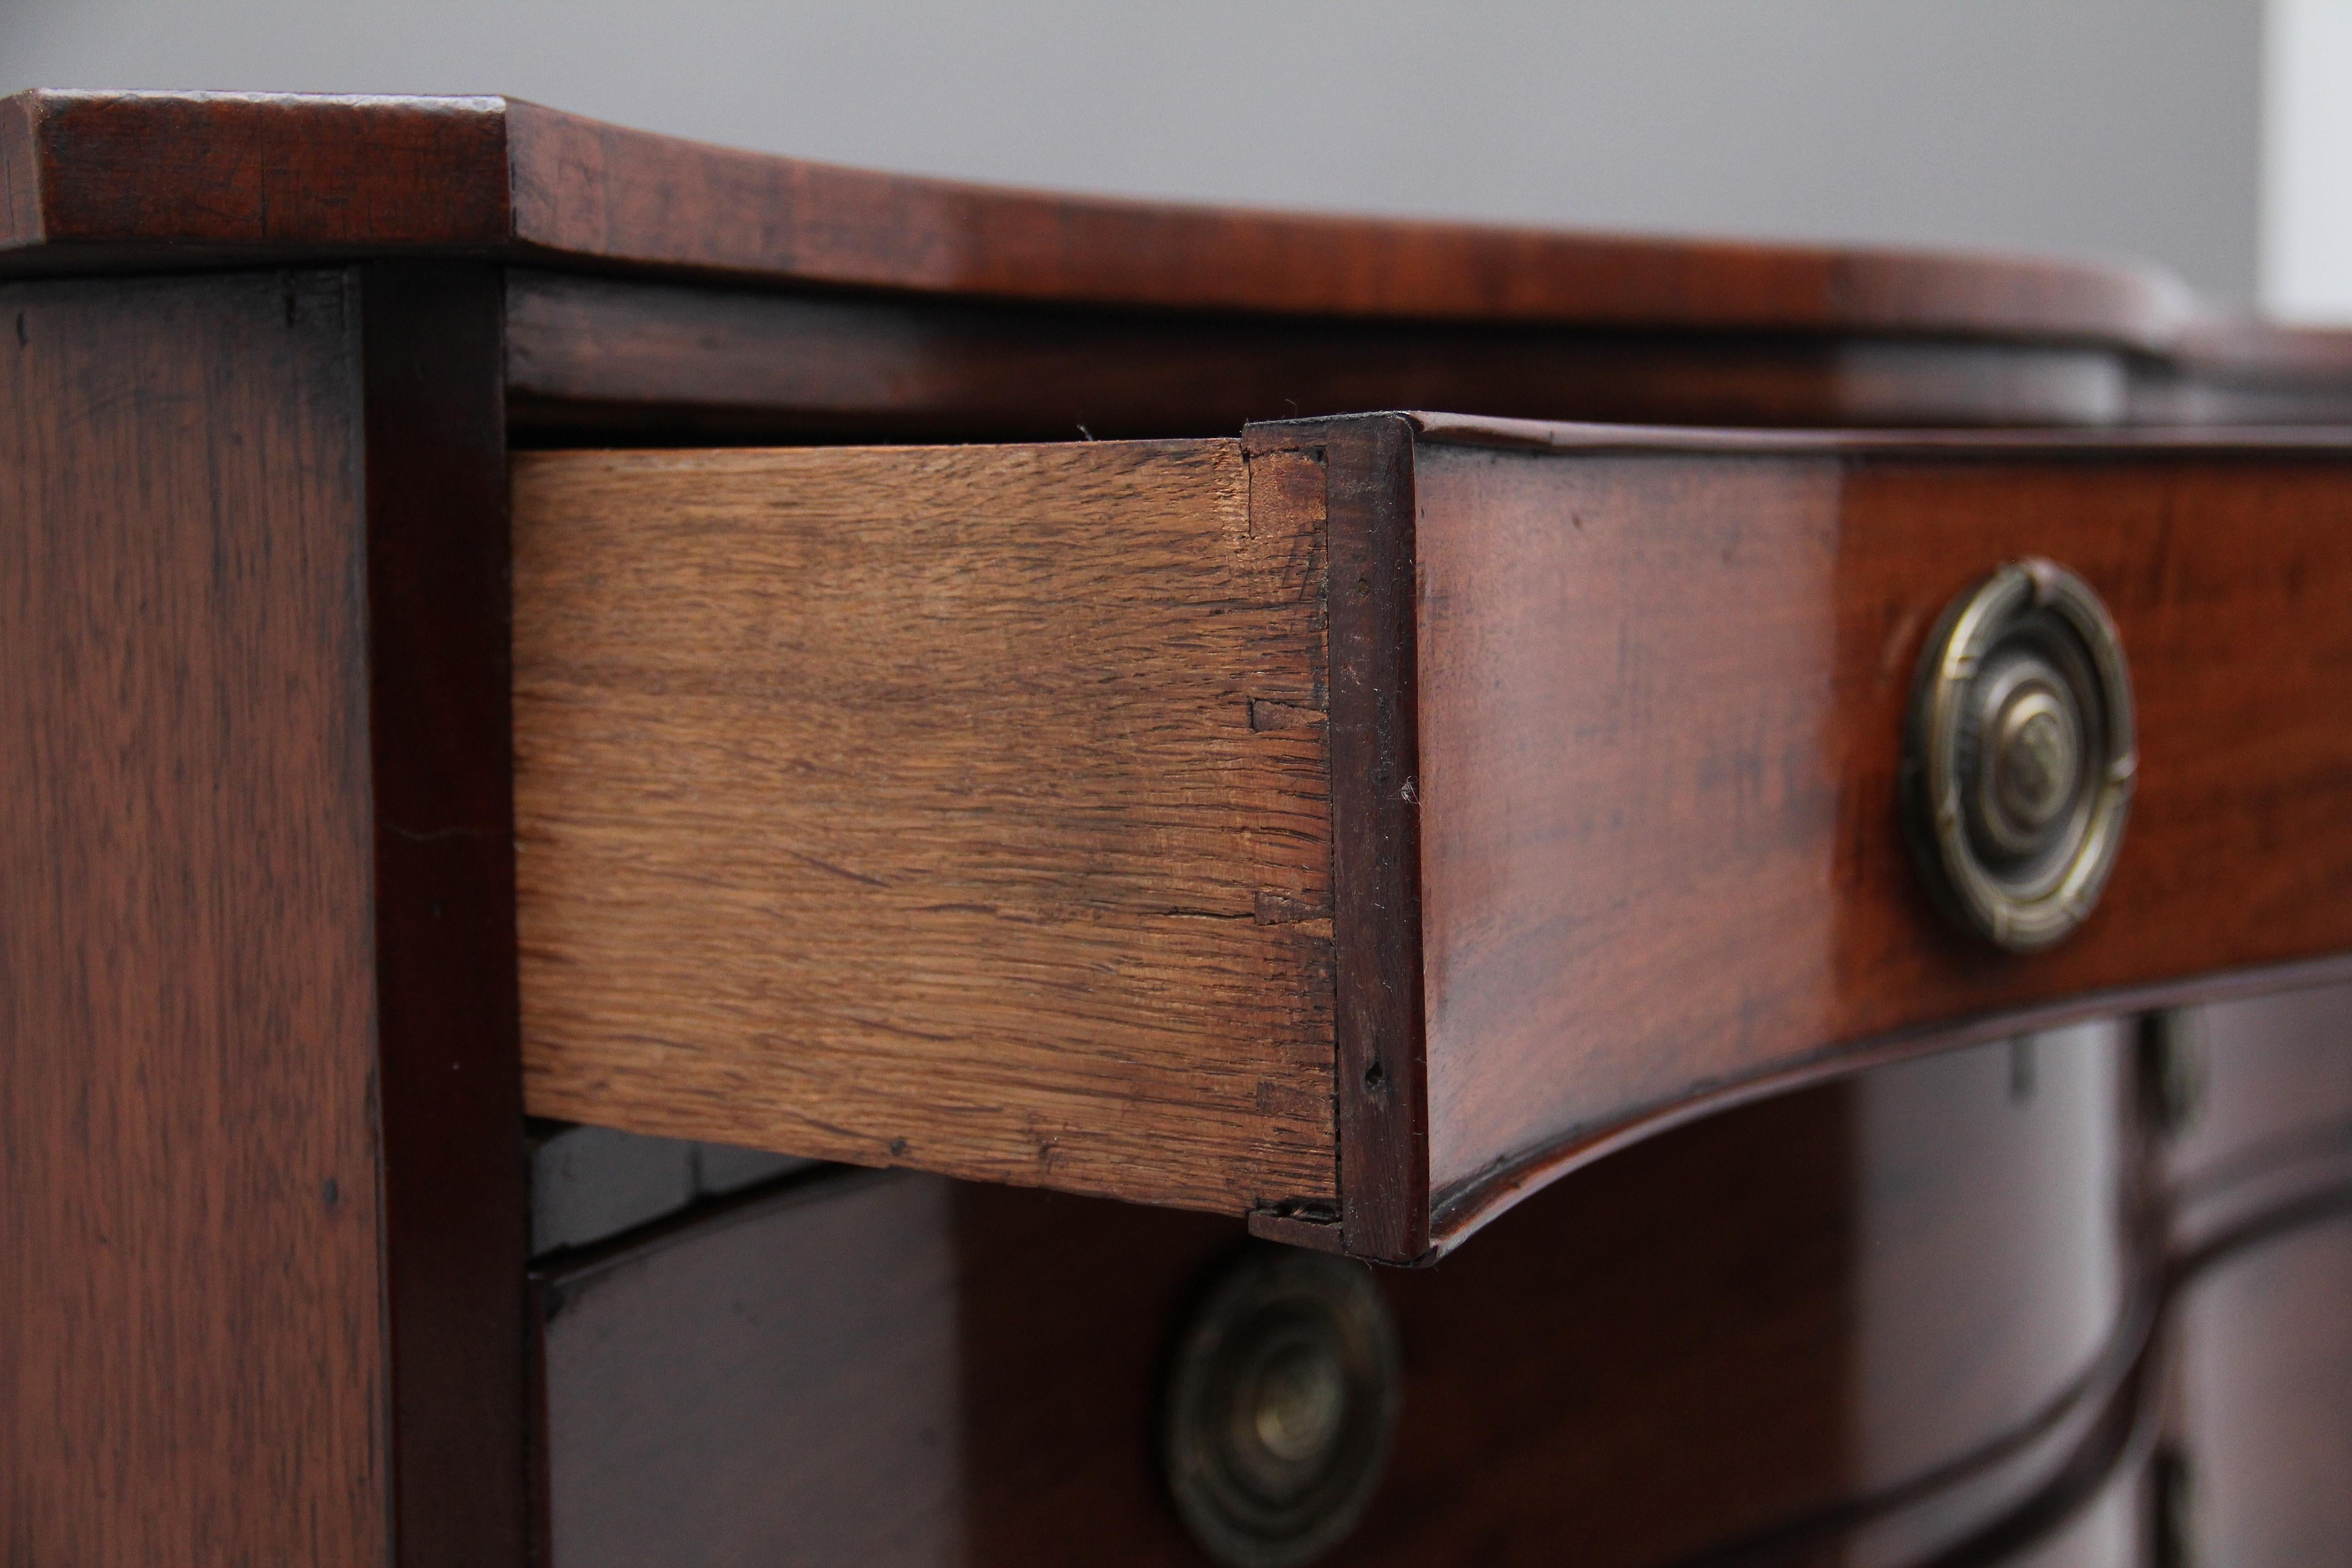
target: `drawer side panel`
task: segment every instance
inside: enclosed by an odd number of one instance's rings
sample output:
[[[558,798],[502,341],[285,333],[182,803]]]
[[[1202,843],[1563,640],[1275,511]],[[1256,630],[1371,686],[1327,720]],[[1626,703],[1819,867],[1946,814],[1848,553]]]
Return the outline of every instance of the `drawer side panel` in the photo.
[[[532,1112],[643,1131],[1227,1212],[1333,1201],[1329,816],[1325,740],[1319,515],[1291,508],[1253,534],[1239,444],[1202,441],[995,447],[530,454],[515,462],[517,796],[527,1100]]]

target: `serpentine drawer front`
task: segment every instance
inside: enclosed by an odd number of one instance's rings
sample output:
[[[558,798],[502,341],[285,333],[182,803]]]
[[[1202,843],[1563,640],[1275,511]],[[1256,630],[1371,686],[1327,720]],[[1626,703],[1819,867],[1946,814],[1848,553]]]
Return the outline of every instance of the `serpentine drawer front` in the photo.
[[[1843,1066],[2085,1013],[2221,994],[2352,950],[2352,437],[1760,437],[1376,415],[1250,427],[1240,439],[961,447],[528,453],[514,461],[516,742],[527,1102],[547,1117],[1250,1215],[1261,1233],[1400,1262],[1444,1249],[1548,1176],[1687,1114]],[[2106,616],[2121,652],[2108,680],[2137,750],[2092,760],[2129,781],[2128,823],[2086,920],[2015,952],[1943,914],[1903,824],[1905,747],[1920,665],[1948,606],[2019,561],[2055,563]],[[2064,693],[2016,721],[2046,741]]]

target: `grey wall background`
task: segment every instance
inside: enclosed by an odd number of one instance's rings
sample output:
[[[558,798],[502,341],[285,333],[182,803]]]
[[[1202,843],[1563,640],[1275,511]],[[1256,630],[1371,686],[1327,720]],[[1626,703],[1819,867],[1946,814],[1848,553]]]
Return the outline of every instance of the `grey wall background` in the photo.
[[[505,92],[621,122],[761,150],[940,174],[1145,195],[1676,232],[2141,254],[2231,301],[2253,296],[2260,226],[2262,0],[871,0],[827,6],[784,0],[0,0],[0,91],[35,85],[384,92]]]
[[[2352,0],[2268,0],[2264,12],[2263,228],[2258,248],[2262,268],[2260,298],[2265,311],[2291,320],[2352,325]]]

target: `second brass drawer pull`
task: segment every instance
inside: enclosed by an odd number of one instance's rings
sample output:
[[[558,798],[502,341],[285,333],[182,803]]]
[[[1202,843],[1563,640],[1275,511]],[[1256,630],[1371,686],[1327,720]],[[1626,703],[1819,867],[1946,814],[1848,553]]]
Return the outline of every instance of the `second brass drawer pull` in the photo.
[[[1177,1511],[1208,1556],[1227,1568],[1301,1568],[1325,1555],[1356,1526],[1380,1481],[1399,1411],[1402,1373],[1397,1331],[1382,1292],[1361,1265],[1315,1253],[1253,1246],[1227,1266],[1183,1329],[1169,1374],[1162,1440],[1169,1483]]]
[[[2137,758],[2130,678],[2115,626],[2094,591],[2076,574],[2044,560],[2011,563],[1952,603],[1927,640],[1913,691],[1904,770],[1905,813],[1916,858],[1935,902],[1959,924],[2011,952],[2039,952],[2064,939],[2089,914],[2116,861],[2134,785]]]

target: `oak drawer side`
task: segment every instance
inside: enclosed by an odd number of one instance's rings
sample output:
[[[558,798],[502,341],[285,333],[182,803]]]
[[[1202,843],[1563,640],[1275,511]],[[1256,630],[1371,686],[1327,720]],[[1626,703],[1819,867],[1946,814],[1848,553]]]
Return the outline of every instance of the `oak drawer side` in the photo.
[[[533,1113],[832,1158],[1230,1212],[1332,1203],[1330,836],[1323,696],[1319,513],[1274,507],[1253,531],[1244,458],[1233,440],[978,447],[532,453],[514,463],[517,799],[527,1100]]]

